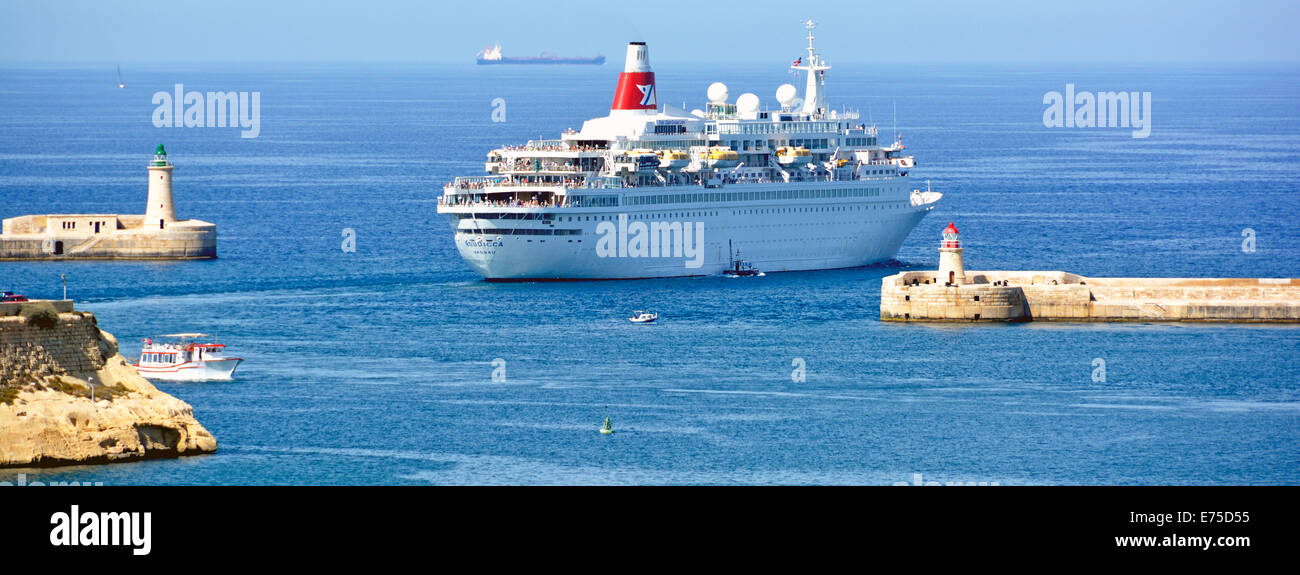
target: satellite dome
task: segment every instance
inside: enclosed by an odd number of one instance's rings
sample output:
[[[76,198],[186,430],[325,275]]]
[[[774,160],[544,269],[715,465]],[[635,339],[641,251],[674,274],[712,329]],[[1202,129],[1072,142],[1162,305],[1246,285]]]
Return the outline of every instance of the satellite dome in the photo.
[[[710,102],[716,104],[723,104],[727,101],[729,94],[727,86],[720,82],[715,82],[708,87],[707,96]]]
[[[776,92],[776,98],[781,105],[785,107],[790,107],[797,98],[797,90],[792,84],[784,84],[779,86]]]
[[[738,97],[736,103],[738,112],[742,114],[752,114],[758,112],[760,105],[760,101],[758,96],[752,93],[745,93]]]

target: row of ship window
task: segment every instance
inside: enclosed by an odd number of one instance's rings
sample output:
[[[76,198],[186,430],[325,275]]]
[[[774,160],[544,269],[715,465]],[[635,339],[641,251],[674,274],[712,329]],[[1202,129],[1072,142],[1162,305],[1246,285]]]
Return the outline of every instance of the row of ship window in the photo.
[[[892,202],[887,204],[879,204],[840,206],[822,206],[787,208],[771,208],[736,210],[735,215],[750,215],[780,213],[809,213],[839,211],[863,211],[903,207],[902,203]],[[617,221],[617,215],[576,216],[556,216],[552,214],[531,214],[466,214],[459,217],[487,220],[496,219],[554,219],[561,222],[608,221]],[[718,211],[693,211],[685,212],[643,214],[628,214],[628,221],[647,220],[657,220],[674,218],[717,217]],[[488,233],[523,235],[581,235],[581,230],[566,230],[532,229],[522,228],[514,230],[506,230],[494,229]],[[526,215],[533,217],[519,218]]]
[[[734,124],[726,123],[717,125],[716,132],[722,134],[752,135],[767,134],[810,133],[822,133],[847,129],[849,125],[836,122],[757,122],[753,123],[738,123]],[[706,128],[714,128],[714,125],[710,125]],[[711,133],[716,130],[706,129]]]
[[[857,205],[845,206],[827,206],[792,208],[771,208],[761,209],[739,210],[735,213],[739,215],[749,215],[779,213],[823,212],[863,211],[882,209],[889,207],[902,207],[901,203],[891,203],[884,204]]]
[[[614,207],[618,205],[618,196],[614,195],[575,195],[569,196],[572,207]]]
[[[520,228],[516,229],[502,228],[477,228],[473,229],[458,230],[463,233],[493,235],[554,235],[558,236],[571,235],[582,235],[583,231],[580,229],[542,229]]]
[[[144,353],[141,361],[155,363],[173,363],[176,359],[176,354]]]
[[[814,199],[856,197],[878,197],[882,188],[826,188],[822,189],[780,190],[760,192],[734,192],[712,193],[670,194],[643,196],[632,196],[625,198],[625,205],[645,205],[649,204],[736,201],[751,201],[797,199]]]

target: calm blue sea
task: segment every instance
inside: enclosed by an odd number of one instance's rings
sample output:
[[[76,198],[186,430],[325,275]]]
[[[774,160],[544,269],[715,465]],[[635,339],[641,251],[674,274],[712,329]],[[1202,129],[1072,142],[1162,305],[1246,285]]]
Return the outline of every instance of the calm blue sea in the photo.
[[[69,275],[69,293],[134,355],[142,337],[178,331],[214,332],[246,361],[234,382],[158,385],[188,403],[221,445],[217,455],[106,466],[0,471],[0,480],[99,481],[108,484],[888,484],[913,480],[1015,484],[1300,484],[1300,328],[1292,326],[1113,324],[899,326],[878,321],[880,279],[905,267],[934,268],[939,231],[951,220],[961,228],[970,269],[1059,269],[1095,276],[1300,276],[1300,68],[1293,66],[915,66],[837,65],[828,87],[832,105],[856,108],[888,137],[896,128],[919,163],[913,174],[945,194],[942,204],[914,231],[893,265],[739,280],[712,278],[613,282],[494,284],[483,283],[456,255],[448,224],[434,213],[441,184],[456,175],[478,175],[490,147],[550,137],[608,109],[618,68],[476,68],[472,66],[181,66],[122,69],[126,89],[116,89],[113,66],[0,69],[0,217],[53,212],[143,213],[146,162],[161,141],[174,161],[178,213],[218,224],[221,256],[216,261],[159,263],[0,263],[0,287],[40,297],[59,297],[59,274]],[[1148,91],[1153,97],[1151,137],[1133,140],[1128,130],[1048,129],[1042,125],[1043,95],[1069,83],[1081,91]],[[261,92],[261,136],[242,140],[236,129],[153,128],[153,94],[179,83],[188,90]],[[699,107],[712,80],[772,102],[776,85],[794,80],[781,67],[659,64],[660,102]],[[661,324],[632,327],[623,318],[643,307],[660,311]],[[619,431],[611,437],[596,433],[607,409]],[[507,122],[492,123],[493,98],[505,99]],[[341,250],[343,228],[356,230],[356,253]],[[506,382],[491,381],[495,358],[506,360]],[[791,381],[794,359],[806,362],[807,381]],[[1255,233],[1255,252],[1241,250],[1246,228]],[[1093,381],[1097,358],[1105,362],[1105,381]]]

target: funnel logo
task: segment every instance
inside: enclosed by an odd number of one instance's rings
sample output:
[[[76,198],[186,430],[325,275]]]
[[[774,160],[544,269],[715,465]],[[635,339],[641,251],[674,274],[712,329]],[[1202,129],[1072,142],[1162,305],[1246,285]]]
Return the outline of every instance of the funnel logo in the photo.
[[[639,104],[644,107],[657,107],[657,103],[655,100],[654,88],[655,89],[654,84],[641,85],[639,83],[636,87],[642,94],[642,98]]]
[[[611,110],[652,110],[657,107],[654,72],[624,72],[620,76]]]

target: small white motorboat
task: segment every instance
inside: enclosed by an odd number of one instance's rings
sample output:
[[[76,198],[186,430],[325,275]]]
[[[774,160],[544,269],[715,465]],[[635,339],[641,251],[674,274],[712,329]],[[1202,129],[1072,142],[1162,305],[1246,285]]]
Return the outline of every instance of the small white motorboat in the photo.
[[[164,341],[156,342],[152,339],[146,339],[139,360],[133,365],[142,376],[150,380],[173,381],[197,381],[232,380],[235,369],[244,360],[240,358],[224,356],[225,345],[217,342],[215,338],[202,333],[183,333],[160,336]]]
[[[658,318],[658,314],[654,312],[635,311],[629,319],[630,323],[654,323]]]

